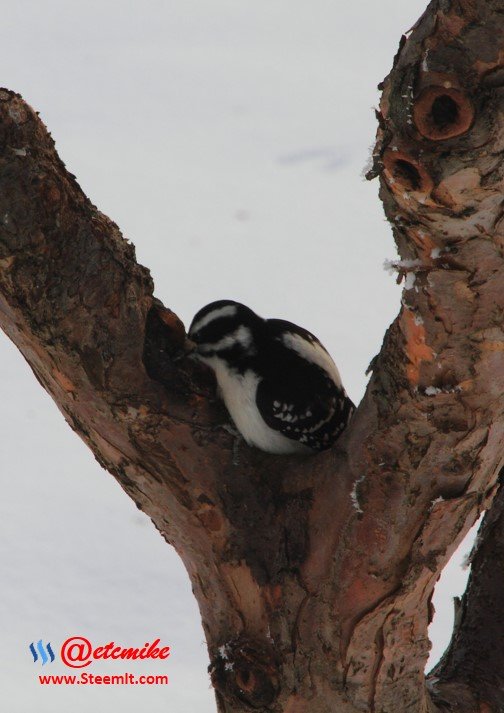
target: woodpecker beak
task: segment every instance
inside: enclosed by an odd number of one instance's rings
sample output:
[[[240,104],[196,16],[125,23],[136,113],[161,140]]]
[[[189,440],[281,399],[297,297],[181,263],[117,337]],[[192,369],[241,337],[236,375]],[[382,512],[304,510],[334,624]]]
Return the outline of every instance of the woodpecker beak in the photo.
[[[195,353],[197,348],[197,344],[188,338],[186,337],[180,353],[175,357],[173,359],[174,362],[180,361],[188,357],[194,358]]]
[[[192,354],[193,352],[197,350],[197,343],[188,338],[186,338],[184,344],[184,351],[186,355]]]

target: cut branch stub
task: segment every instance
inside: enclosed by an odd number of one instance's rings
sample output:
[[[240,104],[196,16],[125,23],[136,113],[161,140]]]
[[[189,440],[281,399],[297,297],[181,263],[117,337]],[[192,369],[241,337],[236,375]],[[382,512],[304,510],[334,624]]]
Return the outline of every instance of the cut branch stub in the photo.
[[[426,138],[435,141],[440,141],[459,136],[469,131],[474,119],[474,110],[472,102],[463,90],[453,87],[451,81],[446,81],[442,85],[425,87],[414,101],[413,110],[413,117],[415,125],[420,134]]]
[[[390,188],[394,191],[417,193],[424,197],[428,197],[431,193],[434,187],[434,183],[431,177],[423,165],[410,154],[395,148],[385,150],[383,157],[384,175]]]

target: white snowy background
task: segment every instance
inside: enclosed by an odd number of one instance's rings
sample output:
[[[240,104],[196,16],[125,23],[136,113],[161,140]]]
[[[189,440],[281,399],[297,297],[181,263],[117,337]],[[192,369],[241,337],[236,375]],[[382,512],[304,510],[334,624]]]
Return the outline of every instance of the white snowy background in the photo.
[[[399,310],[400,290],[381,265],[396,252],[377,197],[377,182],[367,183],[361,177],[375,133],[376,84],[388,73],[401,36],[424,10],[426,0],[382,0],[379,4],[337,0],[173,0],[115,1],[21,0],[4,4],[0,29],[0,84],[18,91],[37,109],[53,134],[60,154],[94,203],[117,222],[136,247],[138,259],[152,270],[158,296],[187,322],[199,307],[216,298],[233,298],[252,305],[260,314],[291,319],[316,333],[335,356],[351,397],[359,402],[366,386],[365,367],[380,348],[383,332]],[[75,713],[148,710],[152,713],[212,713],[215,709],[206,669],[208,663],[198,610],[179,559],[70,429],[11,343],[0,334],[0,468],[3,498],[0,504],[0,687],[4,709],[12,713]],[[131,647],[160,636],[174,651],[167,664],[123,667],[136,674],[168,672],[170,686],[41,687],[36,674],[69,672],[62,664],[34,664],[27,646],[41,638],[55,647],[71,634],[86,636],[97,645],[113,640]],[[434,662],[442,652],[452,629],[452,596],[463,591],[467,574],[459,563],[470,545],[465,541],[436,590],[437,617],[432,628]],[[90,673],[122,673],[122,665],[99,663]]]

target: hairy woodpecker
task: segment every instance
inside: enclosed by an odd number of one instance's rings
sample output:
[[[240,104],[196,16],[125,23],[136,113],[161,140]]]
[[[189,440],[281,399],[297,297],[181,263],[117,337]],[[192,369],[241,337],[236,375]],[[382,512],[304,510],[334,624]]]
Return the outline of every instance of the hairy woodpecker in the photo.
[[[278,319],[263,319],[243,304],[229,300],[220,300],[207,305],[196,314],[187,334],[194,344],[194,356],[211,367],[215,374],[220,393],[237,428],[248,444],[270,453],[308,453],[329,448],[345,428],[354,410],[354,406],[344,390],[337,367],[328,353],[315,336],[306,330],[290,322]]]

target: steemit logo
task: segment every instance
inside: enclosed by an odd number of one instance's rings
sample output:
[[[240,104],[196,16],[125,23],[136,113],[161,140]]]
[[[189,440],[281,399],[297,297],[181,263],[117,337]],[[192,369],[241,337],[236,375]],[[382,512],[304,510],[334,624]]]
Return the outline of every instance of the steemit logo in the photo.
[[[44,665],[50,660],[51,664],[55,659],[51,646],[50,642],[44,647],[42,640],[39,640],[35,646],[33,642],[28,646],[33,657],[34,664],[40,658],[42,662],[42,665]]]

